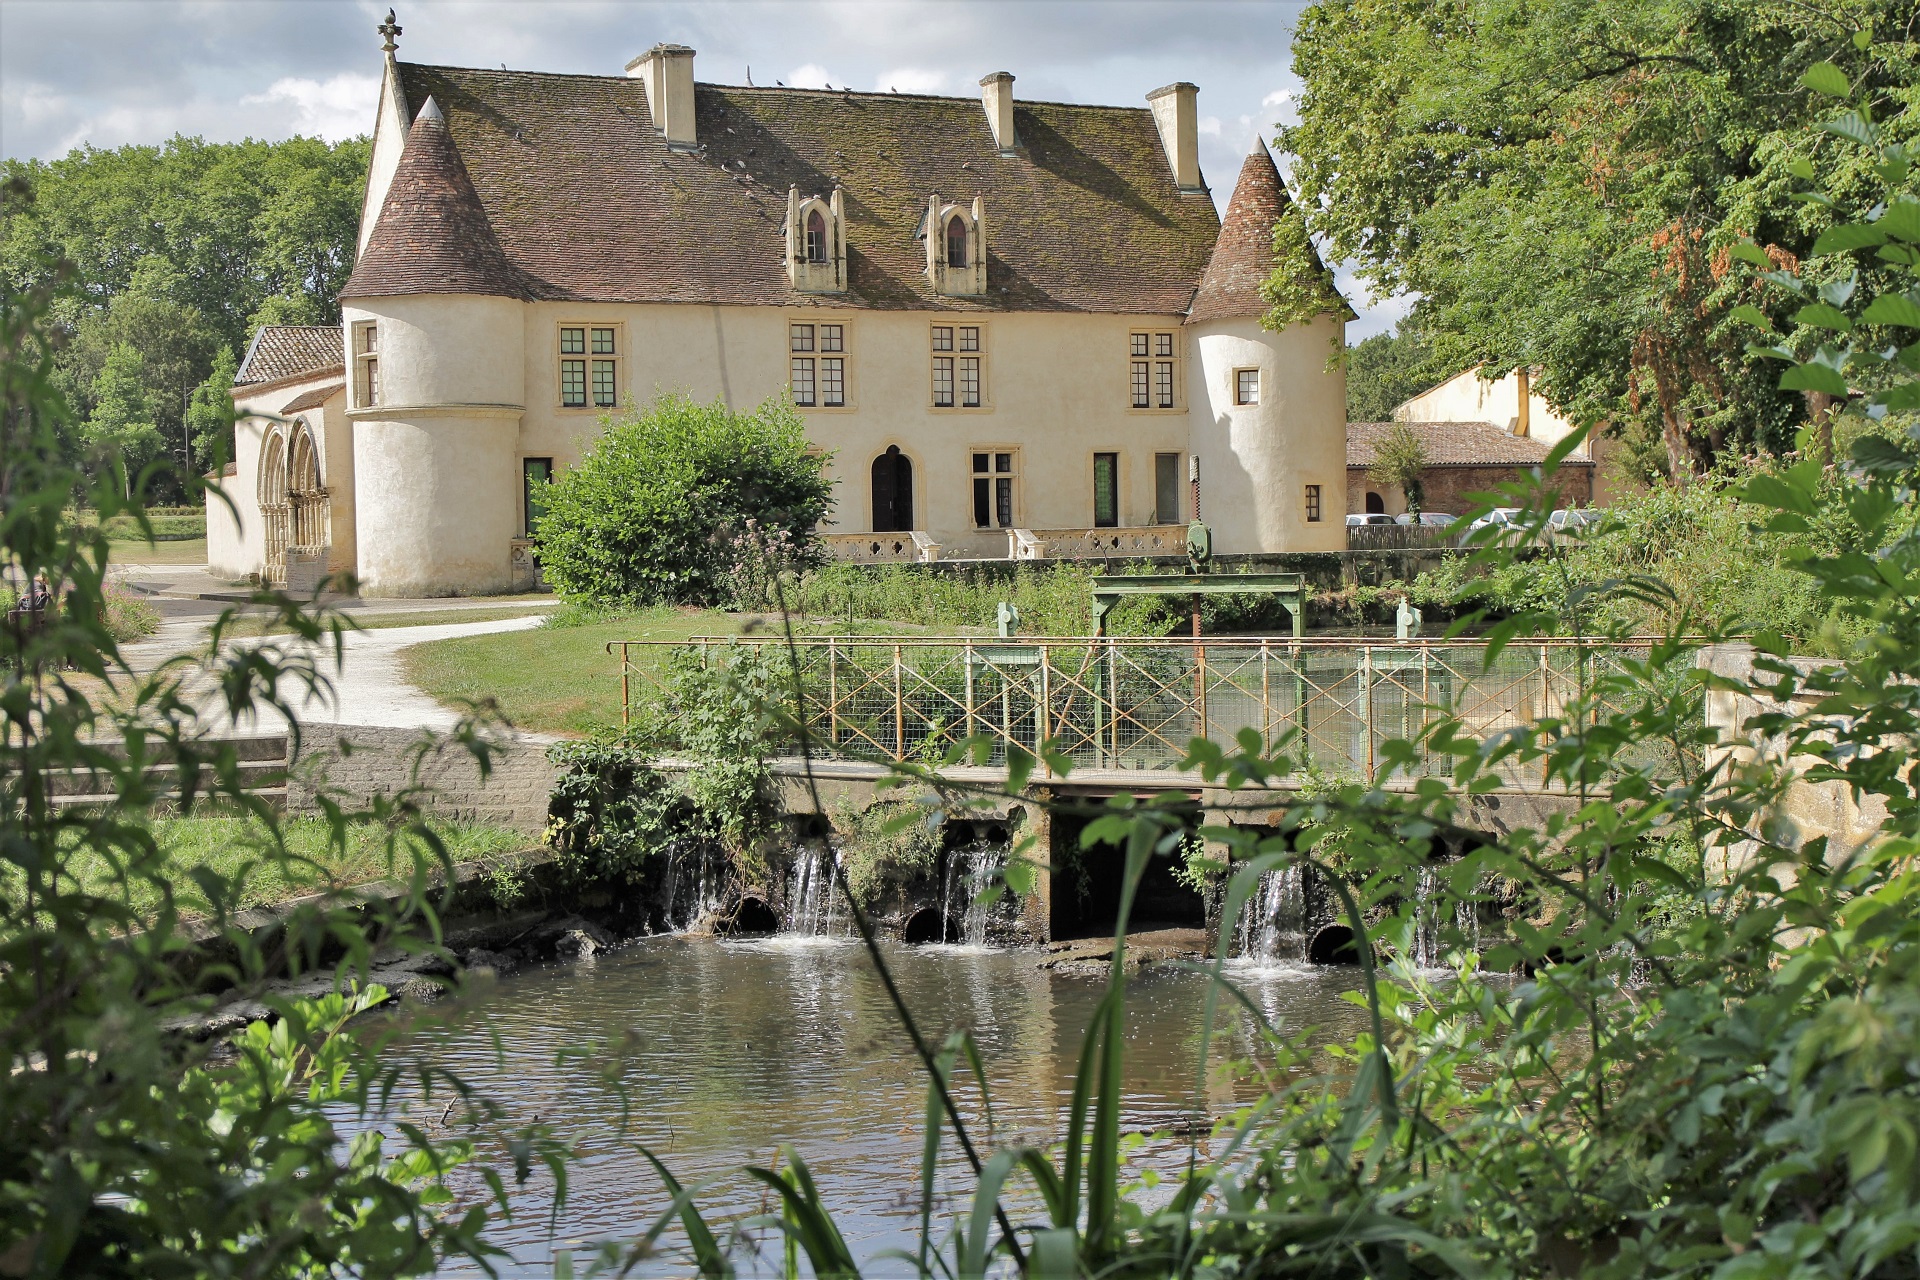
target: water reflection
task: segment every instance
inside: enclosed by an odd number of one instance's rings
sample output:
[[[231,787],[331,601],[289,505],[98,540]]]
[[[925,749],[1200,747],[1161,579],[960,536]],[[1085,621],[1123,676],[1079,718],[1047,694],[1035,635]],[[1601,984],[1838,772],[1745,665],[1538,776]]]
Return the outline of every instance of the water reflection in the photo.
[[[667,1206],[658,1181],[629,1143],[642,1142],[661,1154],[684,1184],[708,1183],[699,1200],[714,1223],[767,1207],[761,1188],[736,1172],[743,1163],[771,1163],[783,1142],[800,1150],[858,1257],[913,1244],[926,1083],[871,962],[858,946],[836,938],[778,938],[750,943],[664,936],[574,966],[545,968],[502,980],[462,1021],[423,1029],[411,1042],[423,1057],[460,1073],[523,1120],[539,1114],[580,1145],[584,1159],[570,1169],[569,1202],[551,1222],[551,1185],[538,1176],[515,1196],[516,1217],[493,1236],[530,1272],[545,1272],[551,1251],[637,1235]],[[1060,1138],[1081,1043],[1105,980],[1039,971],[1034,955],[946,945],[888,953],[904,996],[936,1044],[951,1030],[970,1029],[987,1064],[996,1141],[1046,1144]],[[1130,982],[1124,1082],[1129,1130],[1204,1128],[1238,1099],[1216,1072],[1203,1100],[1194,1093],[1206,980],[1188,972],[1149,969]],[[1359,1028],[1361,1012],[1338,996],[1357,981],[1352,970],[1263,969],[1236,964],[1234,977],[1273,1021],[1343,1038]],[[1244,1057],[1253,1043],[1247,1015],[1222,1001],[1214,1058]],[[971,1184],[949,1138],[940,1189],[947,1196],[969,1195]],[[967,1078],[955,1090],[979,1141],[987,1137],[978,1088]],[[1184,1160],[1183,1142],[1141,1148],[1145,1159]],[[598,1046],[588,1057],[555,1066],[564,1046]],[[776,1269],[778,1245],[768,1241],[762,1270]],[[656,1274],[684,1272],[684,1263],[662,1258]],[[601,1071],[627,1091],[625,1125],[620,1090],[602,1083]],[[482,1158],[504,1167],[497,1148]]]

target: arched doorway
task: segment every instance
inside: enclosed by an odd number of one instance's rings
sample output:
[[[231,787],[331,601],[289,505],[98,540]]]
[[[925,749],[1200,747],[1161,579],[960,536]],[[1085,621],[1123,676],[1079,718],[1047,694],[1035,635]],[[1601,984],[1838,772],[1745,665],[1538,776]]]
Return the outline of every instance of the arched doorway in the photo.
[[[1369,491],[1365,496],[1364,509],[1367,514],[1386,514],[1384,500],[1380,494]]]
[[[906,532],[914,529],[912,463],[896,444],[874,459],[871,470],[872,492],[872,531],[877,532]]]
[[[261,577],[263,586],[276,587],[285,585],[286,553],[290,541],[291,505],[289,501],[286,438],[276,429],[268,435],[262,451],[258,487],[258,502],[263,524],[264,541]]]
[[[328,490],[322,485],[316,452],[311,434],[304,422],[299,422],[294,435],[288,470],[288,498],[291,509],[291,547],[303,552],[314,553],[323,551],[330,542],[330,508]]]
[[[283,589],[289,585],[288,568],[290,551],[311,571],[317,566],[323,572],[330,536],[330,500],[322,481],[317,453],[311,432],[304,420],[295,420],[290,435],[274,429],[265,440],[261,457],[258,491],[264,533],[262,585]]]

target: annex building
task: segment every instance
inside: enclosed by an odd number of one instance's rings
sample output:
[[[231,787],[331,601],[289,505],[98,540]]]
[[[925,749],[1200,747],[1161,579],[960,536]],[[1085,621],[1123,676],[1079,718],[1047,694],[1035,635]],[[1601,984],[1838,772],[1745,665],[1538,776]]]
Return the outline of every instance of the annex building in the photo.
[[[851,560],[1178,553],[1197,495],[1220,552],[1343,551],[1349,488],[1344,373],[1329,363],[1345,314],[1275,332],[1260,327],[1273,224],[1288,199],[1270,154],[1256,142],[1222,221],[1198,165],[1196,86],[1156,88],[1137,108],[1024,102],[1004,71],[983,78],[979,99],[696,83],[692,49],[659,44],[613,76],[429,67],[397,60],[391,20],[356,265],[342,296],[341,328],[263,328],[246,356],[233,395],[243,415],[225,487],[240,515],[210,503],[210,561],[215,572],[307,587],[326,572],[351,572],[370,596],[501,592],[529,582],[528,519],[540,485],[582,458],[611,409],[673,391],[743,409],[788,394],[831,461],[837,504],[825,533],[835,554]]]

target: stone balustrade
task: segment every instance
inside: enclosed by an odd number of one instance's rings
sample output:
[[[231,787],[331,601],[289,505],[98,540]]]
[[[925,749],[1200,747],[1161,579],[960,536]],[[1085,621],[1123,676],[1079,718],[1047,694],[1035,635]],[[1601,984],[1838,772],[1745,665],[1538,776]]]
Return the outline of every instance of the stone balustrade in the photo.
[[[821,539],[830,560],[850,563],[931,563],[941,559],[941,545],[923,531],[903,531],[899,532],[825,534]]]

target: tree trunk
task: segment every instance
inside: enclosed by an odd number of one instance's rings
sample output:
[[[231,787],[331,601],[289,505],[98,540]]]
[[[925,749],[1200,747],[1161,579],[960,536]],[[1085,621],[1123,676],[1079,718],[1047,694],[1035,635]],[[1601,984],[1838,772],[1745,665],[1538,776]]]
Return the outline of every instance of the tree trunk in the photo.
[[[1807,407],[1809,422],[1813,434],[1814,446],[1819,452],[1823,463],[1829,465],[1836,461],[1833,431],[1833,424],[1839,408],[1839,399],[1829,393],[1817,391],[1807,391],[1803,393]]]
[[[1670,478],[1675,485],[1682,488],[1687,487],[1695,476],[1693,451],[1688,438],[1686,425],[1675,410],[1663,408],[1661,412],[1662,436],[1668,454]]]

